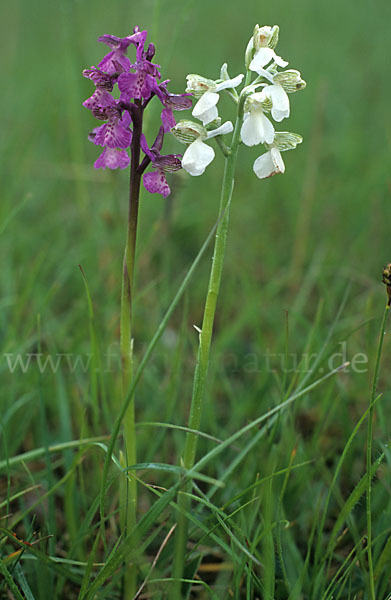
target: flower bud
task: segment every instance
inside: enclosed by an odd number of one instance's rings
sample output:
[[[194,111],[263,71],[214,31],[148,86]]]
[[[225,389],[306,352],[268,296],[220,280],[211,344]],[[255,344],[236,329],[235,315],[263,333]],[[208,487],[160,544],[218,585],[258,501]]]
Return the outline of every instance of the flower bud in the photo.
[[[224,63],[221,68],[220,71],[220,79],[224,81],[229,80],[230,78],[228,73],[227,64],[228,63]]]
[[[301,135],[289,132],[276,132],[274,138],[273,145],[280,151],[285,151],[293,149],[299,144],[302,143],[303,139]]]
[[[189,144],[201,137],[203,138],[207,136],[207,132],[205,128],[201,125],[195,122],[188,120],[181,120],[171,129],[171,133],[181,142]]]
[[[254,28],[253,39],[253,47],[257,50],[268,47],[274,49],[278,43],[279,31],[279,27],[276,25],[272,27],[268,26],[259,27],[258,23]]]
[[[151,61],[155,54],[155,45],[152,43],[150,43],[147,50],[146,55],[146,60]]]
[[[186,76],[187,82],[187,86],[185,92],[193,94],[195,98],[200,98],[205,92],[209,91],[213,91],[216,87],[215,81],[206,78],[196,74],[190,74]]]
[[[306,86],[306,82],[302,79],[299,71],[290,69],[286,71],[277,73],[273,77],[273,82],[278,83],[282,86],[287,93],[292,93],[304,89]]]

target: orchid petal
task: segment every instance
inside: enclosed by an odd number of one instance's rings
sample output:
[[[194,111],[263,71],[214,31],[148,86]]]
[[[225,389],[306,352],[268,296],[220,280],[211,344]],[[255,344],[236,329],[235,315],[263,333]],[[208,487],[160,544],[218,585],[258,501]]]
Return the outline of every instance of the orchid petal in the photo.
[[[282,68],[286,67],[289,63],[283,59],[279,56],[273,51],[273,59],[278,66]]]
[[[109,148],[105,148],[102,153],[95,162],[94,165],[95,169],[101,168],[105,169],[107,167],[111,169],[121,168],[122,169],[126,168],[129,164],[130,160],[126,150],[120,150]]]
[[[272,124],[264,114],[262,110],[254,110],[250,113],[245,113],[249,116],[246,116],[241,129],[241,137],[244,144],[250,146],[258,145],[260,143],[272,143],[274,138],[274,128]]]
[[[273,105],[271,111],[272,116],[275,121],[280,122],[285,118],[289,117],[290,113],[290,108],[288,95],[280,84],[273,84],[265,87],[263,91],[271,98]]]
[[[242,81],[244,77],[244,75],[243,74],[239,74],[239,75],[232,79],[230,79],[226,80],[221,83],[218,83],[215,92],[219,92],[225,89],[232,88],[236,88]]]
[[[153,193],[159,193],[165,198],[169,195],[171,191],[168,184],[163,170],[157,169],[156,171],[144,174],[143,178],[143,182],[144,186],[148,192]]]
[[[164,131],[165,132],[167,132],[171,130],[176,124],[172,109],[170,108],[166,108],[162,110],[161,115],[161,119],[163,125]]]
[[[219,100],[219,96],[217,93],[208,91],[201,97],[193,108],[192,115],[202,121],[204,125],[208,124],[218,117],[218,113],[216,105]]]
[[[257,158],[254,163],[253,168],[254,172],[259,179],[267,178],[279,173],[284,173],[285,167],[280,153],[277,148],[272,148],[271,150]]]
[[[250,70],[257,72],[270,62],[274,57],[275,53],[271,48],[267,47],[260,47],[256,52],[249,66]]]
[[[191,176],[198,176],[203,174],[206,168],[212,161],[215,155],[214,149],[206,144],[199,138],[189,145],[183,156],[182,162],[182,166]]]
[[[208,132],[206,138],[207,139],[208,139],[221,135],[227,134],[232,132],[234,128],[233,129],[233,125],[231,121],[227,121],[214,130]]]
[[[107,123],[101,128],[100,128],[95,137],[94,143],[97,145],[106,146],[109,148],[126,148],[130,146],[132,135],[130,130],[125,127],[119,120],[112,120]]]

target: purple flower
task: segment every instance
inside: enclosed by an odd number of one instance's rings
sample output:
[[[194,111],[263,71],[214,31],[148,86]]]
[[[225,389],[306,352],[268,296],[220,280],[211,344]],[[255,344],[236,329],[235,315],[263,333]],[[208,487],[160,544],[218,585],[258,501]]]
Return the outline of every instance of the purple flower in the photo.
[[[94,143],[97,145],[106,146],[109,148],[127,148],[131,145],[132,133],[129,128],[131,120],[129,113],[125,111],[121,118],[121,112],[113,108],[106,111],[109,118],[108,122],[95,129]]]
[[[106,147],[96,161],[95,160],[94,166],[96,169],[100,168],[104,169],[107,167],[111,169],[115,169],[119,168],[124,169],[129,165],[130,160],[126,150],[122,149],[110,148]]]
[[[144,174],[143,179],[143,183],[146,190],[151,193],[159,193],[165,198],[169,195],[171,191],[166,178],[165,173],[180,170],[182,167],[181,162],[182,156],[177,154],[161,155],[156,151],[151,151],[151,153],[154,157],[151,164],[154,169],[154,172]]]
[[[121,70],[124,72],[128,71],[131,65],[131,61],[125,54],[130,44],[133,44],[143,48],[147,35],[147,31],[140,32],[136,27],[133,35],[123,38],[119,38],[115,36],[106,34],[98,38],[98,41],[102,42],[112,48],[112,51],[107,54],[98,65],[99,68],[109,74],[114,74]]]

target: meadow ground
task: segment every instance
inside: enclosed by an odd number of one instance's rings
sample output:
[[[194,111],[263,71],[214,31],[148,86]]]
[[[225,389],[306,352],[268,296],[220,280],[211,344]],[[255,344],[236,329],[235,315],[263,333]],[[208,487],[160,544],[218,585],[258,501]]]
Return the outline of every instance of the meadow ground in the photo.
[[[1,339],[1,452],[0,459],[1,597],[27,600],[121,598],[123,559],[136,559],[140,584],[149,577],[140,597],[170,598],[170,575],[174,544],[170,535],[151,571],[151,566],[175,520],[175,486],[189,408],[198,337],[193,325],[200,326],[212,251],[209,244],[145,369],[136,391],[139,498],[139,551],[135,558],[121,536],[121,463],[112,463],[103,522],[99,510],[102,470],[108,440],[121,404],[118,338],[122,256],[125,237],[128,173],[93,170],[97,149],[86,140],[94,121],[80,103],[91,94],[91,82],[81,77],[82,69],[97,63],[103,53],[95,39],[105,33],[126,36],[136,24],[148,30],[173,91],[183,92],[188,72],[215,78],[226,61],[233,76],[243,70],[243,52],[255,24],[280,24],[279,52],[301,71],[308,88],[293,98],[289,128],[305,137],[302,146],[286,156],[286,175],[259,181],[251,170],[258,149],[240,149],[225,265],[215,327],[202,430],[197,453],[199,460],[244,427],[297,394],[297,399],[210,455],[195,483],[191,521],[184,598],[385,599],[391,594],[390,399],[390,357],[389,328],[385,335],[373,426],[372,513],[373,587],[367,557],[367,419],[381,323],[386,297],[380,278],[384,263],[391,261],[390,142],[389,1],[329,2],[323,5],[307,0],[274,3],[192,0],[179,3],[166,0],[143,1],[63,0],[59,2],[16,0],[0,8],[1,36],[3,40],[0,233]],[[182,171],[171,178],[173,193],[165,200],[142,191],[134,315],[135,356],[139,362],[186,273],[216,220],[223,161],[220,155],[201,178],[192,178]],[[157,108],[149,113],[147,127],[154,130],[160,116]],[[351,362],[342,372],[318,382],[346,360]],[[84,269],[93,309],[91,314],[79,264]],[[164,149],[180,153],[181,148],[173,137]],[[221,113],[229,115],[229,102],[221,99]],[[113,453],[120,461],[120,440]]]

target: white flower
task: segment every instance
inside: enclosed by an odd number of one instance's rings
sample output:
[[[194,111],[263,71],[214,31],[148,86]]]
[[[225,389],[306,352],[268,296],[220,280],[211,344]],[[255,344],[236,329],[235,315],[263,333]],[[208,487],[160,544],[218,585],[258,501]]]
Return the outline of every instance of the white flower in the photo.
[[[269,150],[254,161],[253,169],[258,178],[262,179],[270,177],[276,174],[283,173],[285,172],[285,166],[280,152],[293,149],[300,143],[302,142],[302,138],[300,135],[288,132],[276,132],[273,144],[269,146]]]
[[[213,161],[215,154],[214,150],[203,141],[219,135],[227,134],[233,131],[233,127],[232,122],[228,121],[213,131],[207,132],[203,135],[202,134],[189,145],[182,159],[182,166],[191,176],[198,176],[203,174],[207,166]]]
[[[244,121],[241,130],[241,136],[243,143],[250,147],[262,143],[266,143],[271,144],[274,139],[274,128],[269,119],[265,116],[264,111],[265,108],[269,108],[271,105],[269,97],[263,92],[256,92],[247,98],[245,105]]]
[[[272,27],[268,26],[260,27],[256,24],[253,36],[250,40],[246,52],[246,56],[250,56],[250,53],[255,49],[255,53],[248,67],[251,70],[257,72],[273,60],[278,66],[283,67],[287,66],[288,62],[284,60],[275,53],[274,49],[278,41],[278,37],[279,29],[277,25]]]
[[[253,166],[253,169],[258,178],[263,179],[272,176],[276,174],[285,172],[285,167],[280,151],[276,147],[272,147],[267,153],[265,153],[256,159]]]
[[[232,79],[227,79],[219,83],[215,81],[207,79],[197,75],[188,75],[186,91],[193,93],[196,97],[202,95],[193,108],[192,115],[196,118],[202,121],[203,125],[207,125],[213,121],[218,117],[217,103],[219,100],[219,92],[225,89],[234,88],[240,84],[245,75],[241,74]]]
[[[293,70],[289,70],[282,72],[271,73],[263,69],[259,69],[258,74],[264,77],[272,83],[264,87],[263,90],[267,96],[271,99],[273,105],[271,111],[272,116],[275,121],[279,122],[290,116],[290,105],[287,92],[292,93],[305,88],[306,84],[304,80],[302,79],[299,71]]]

